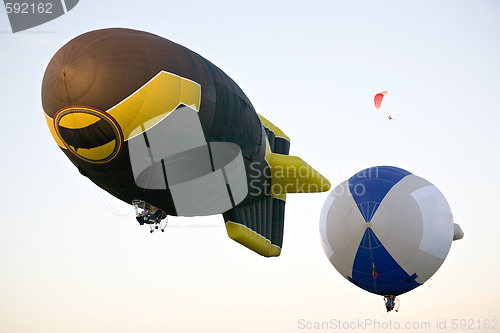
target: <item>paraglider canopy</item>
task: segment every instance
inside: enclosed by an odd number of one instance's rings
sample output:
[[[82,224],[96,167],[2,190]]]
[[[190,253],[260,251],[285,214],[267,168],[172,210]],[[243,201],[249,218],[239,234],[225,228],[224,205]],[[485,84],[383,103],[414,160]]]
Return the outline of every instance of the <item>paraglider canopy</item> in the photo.
[[[376,94],[374,98],[374,102],[376,109],[380,109],[383,97],[386,95],[387,95],[387,91],[383,91],[381,92]]]

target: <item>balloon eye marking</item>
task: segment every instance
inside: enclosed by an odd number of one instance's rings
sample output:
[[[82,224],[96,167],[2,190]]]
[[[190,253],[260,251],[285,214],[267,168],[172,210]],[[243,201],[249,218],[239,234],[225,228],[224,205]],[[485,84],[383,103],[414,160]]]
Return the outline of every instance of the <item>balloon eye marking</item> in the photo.
[[[85,161],[96,164],[108,163],[118,156],[121,151],[123,144],[123,134],[118,124],[111,115],[98,110],[85,107],[68,107],[59,111],[54,118],[54,126],[59,137],[63,142],[66,148],[77,157]]]

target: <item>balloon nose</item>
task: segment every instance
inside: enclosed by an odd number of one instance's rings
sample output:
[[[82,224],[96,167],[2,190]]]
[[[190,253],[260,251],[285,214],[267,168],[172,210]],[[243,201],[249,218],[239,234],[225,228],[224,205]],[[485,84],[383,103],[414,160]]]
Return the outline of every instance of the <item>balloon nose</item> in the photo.
[[[49,64],[44,77],[42,86],[42,90],[48,90],[51,98],[58,102],[66,105],[70,105],[77,101],[81,100],[92,88],[96,81],[98,69],[98,62],[94,53],[77,46],[72,47],[62,47]]]
[[[158,46],[149,40],[146,46],[143,35],[123,29],[107,29],[99,31],[94,31],[78,36],[59,49],[48,64],[42,83],[42,102],[45,113],[52,119],[59,110],[71,106],[84,106],[105,111],[116,105],[140,88],[160,71],[159,60],[155,58]]]

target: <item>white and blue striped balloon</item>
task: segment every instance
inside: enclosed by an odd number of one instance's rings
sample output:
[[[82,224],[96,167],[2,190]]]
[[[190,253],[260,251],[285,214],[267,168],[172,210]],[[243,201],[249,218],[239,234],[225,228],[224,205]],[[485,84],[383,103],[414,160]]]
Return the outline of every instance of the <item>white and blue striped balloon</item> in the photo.
[[[454,235],[454,225],[451,210],[443,194],[431,183],[405,170],[390,166],[380,166],[366,169],[356,174],[335,188],[326,199],[320,219],[320,230],[324,251],[335,268],[352,283],[370,292],[381,295],[399,295],[418,287],[431,277],[439,268],[448,254]]]

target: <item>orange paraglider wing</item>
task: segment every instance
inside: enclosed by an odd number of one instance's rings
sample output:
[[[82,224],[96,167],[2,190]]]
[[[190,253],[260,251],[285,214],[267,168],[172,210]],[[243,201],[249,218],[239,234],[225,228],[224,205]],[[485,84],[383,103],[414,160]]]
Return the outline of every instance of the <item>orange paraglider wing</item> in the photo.
[[[385,95],[387,95],[387,91],[382,91],[384,92],[377,93],[374,98],[374,101],[376,109],[379,109],[381,105],[382,100]]]

